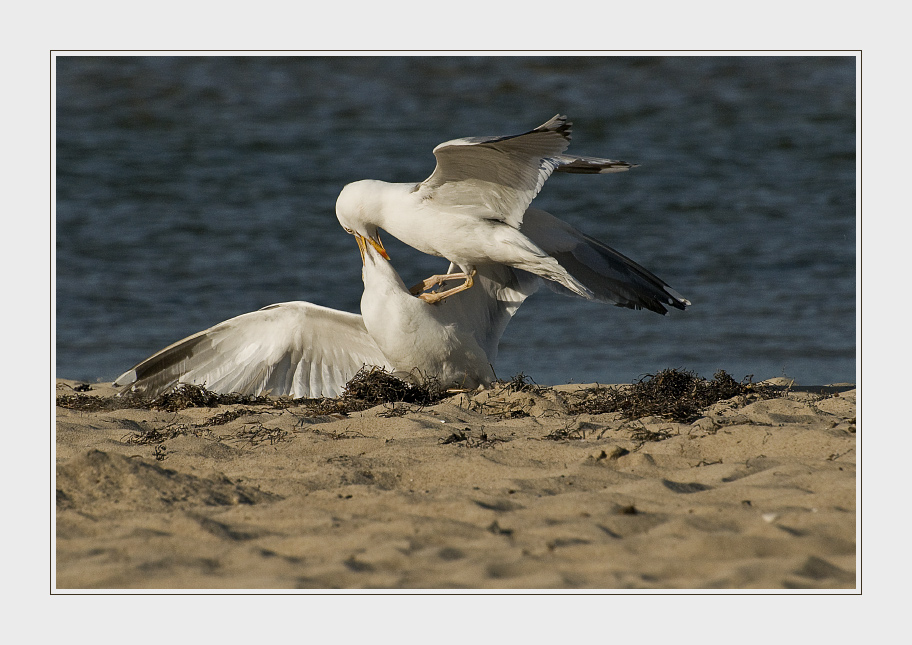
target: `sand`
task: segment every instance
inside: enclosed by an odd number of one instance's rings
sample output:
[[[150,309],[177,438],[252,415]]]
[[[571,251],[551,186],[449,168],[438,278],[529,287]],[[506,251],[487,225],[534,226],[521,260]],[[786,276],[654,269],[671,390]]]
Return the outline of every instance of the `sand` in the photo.
[[[306,417],[297,409],[238,405],[168,411],[133,409],[87,412],[56,408],[56,589],[582,589],[856,589],[856,410],[855,387],[794,388],[781,399],[763,400],[741,397],[712,405],[694,423],[680,424],[651,417],[629,422],[616,413],[568,415],[567,396],[587,386],[563,386],[516,393],[503,388],[454,396],[428,407],[385,404],[347,415]],[[162,443],[137,443],[154,429],[166,437]],[[113,388],[95,383],[88,395],[113,396]],[[57,380],[57,395],[71,393],[76,381]]]

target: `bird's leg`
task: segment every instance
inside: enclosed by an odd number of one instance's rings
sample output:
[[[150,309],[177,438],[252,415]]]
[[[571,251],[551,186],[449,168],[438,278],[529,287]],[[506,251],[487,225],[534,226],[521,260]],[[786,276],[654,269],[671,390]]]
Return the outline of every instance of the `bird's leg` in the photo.
[[[418,297],[430,304],[434,304],[459,292],[464,291],[472,287],[474,283],[473,277],[476,273],[475,268],[468,274],[448,274],[445,278],[455,278],[465,277],[465,282],[457,287],[441,292],[429,292],[421,293]]]
[[[459,279],[469,279],[468,275],[464,273],[451,273],[453,274],[439,275],[435,275],[428,278],[410,288],[409,291],[412,295],[418,295],[431,288],[442,284],[450,280]]]

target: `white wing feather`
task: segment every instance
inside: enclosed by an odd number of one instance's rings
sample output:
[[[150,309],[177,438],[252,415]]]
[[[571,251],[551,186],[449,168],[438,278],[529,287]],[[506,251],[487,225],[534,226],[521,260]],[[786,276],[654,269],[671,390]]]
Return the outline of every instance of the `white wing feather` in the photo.
[[[359,315],[334,310],[305,302],[285,302],[235,317],[173,344],[140,363],[113,382],[115,386],[131,385],[131,389],[151,397],[165,392],[179,383],[197,384],[218,393],[290,395],[296,398],[336,397],[341,394],[346,384],[363,365],[376,365],[389,369],[386,359],[367,332]]]

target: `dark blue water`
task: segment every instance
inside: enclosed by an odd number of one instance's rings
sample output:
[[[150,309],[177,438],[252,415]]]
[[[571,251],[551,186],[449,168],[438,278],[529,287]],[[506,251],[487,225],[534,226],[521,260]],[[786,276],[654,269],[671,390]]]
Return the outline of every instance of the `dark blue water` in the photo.
[[[553,176],[535,203],[646,266],[694,303],[692,309],[663,316],[582,301],[542,290],[524,304],[505,333],[495,371],[504,378],[522,371],[539,383],[626,382],[667,367],[689,368],[708,377],[723,368],[737,378],[790,376],[805,384],[856,381],[856,60],[852,57],[711,57],[639,58],[623,57],[119,58],[57,57],[56,375],[90,381],[109,380],[163,346],[230,317],[279,301],[302,300],[357,312],[362,287],[357,246],[336,222],[333,204],[343,185],[354,180],[420,181],[434,169],[433,147],[444,140],[471,135],[519,133],[538,125],[560,111],[575,122],[571,152],[612,157],[642,164],[631,172],[602,176]],[[446,268],[446,263],[417,253],[386,236],[387,248],[407,284]]]

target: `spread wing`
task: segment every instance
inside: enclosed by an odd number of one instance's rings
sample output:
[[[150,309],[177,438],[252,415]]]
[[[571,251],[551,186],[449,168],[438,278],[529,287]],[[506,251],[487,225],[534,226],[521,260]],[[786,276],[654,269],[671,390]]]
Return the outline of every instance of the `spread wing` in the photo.
[[[566,150],[569,144],[571,125],[564,116],[557,115],[542,125],[524,134],[488,137],[469,137],[441,143],[434,149],[437,165],[432,175],[415,188],[423,199],[432,200],[438,209],[451,209],[474,214],[482,218],[501,220],[516,228],[520,226],[524,212],[550,175],[561,162],[553,160]]]
[[[218,393],[290,395],[296,398],[336,397],[341,394],[346,384],[364,364],[389,367],[385,358],[365,329],[360,315],[338,311],[304,302],[288,302],[274,305],[230,319],[175,343],[146,359],[119,377],[114,383],[151,397],[164,393],[179,383],[197,384]]]
[[[544,211],[531,208],[526,213],[521,231],[534,242],[558,261],[570,274],[594,293],[596,300],[634,309],[647,309],[665,315],[669,306],[682,310],[692,304],[656,276],[635,262],[599,241],[584,234],[565,222]],[[570,293],[557,285],[556,290]]]

